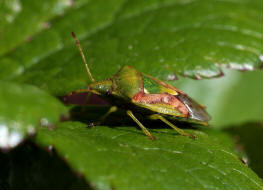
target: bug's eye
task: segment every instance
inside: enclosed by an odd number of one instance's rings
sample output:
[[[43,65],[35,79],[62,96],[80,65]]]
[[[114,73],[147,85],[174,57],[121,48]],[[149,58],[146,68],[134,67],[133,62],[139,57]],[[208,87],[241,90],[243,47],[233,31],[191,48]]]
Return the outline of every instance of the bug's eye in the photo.
[[[201,121],[209,121],[211,119],[207,112],[206,111],[202,106],[192,99],[186,95],[178,94],[176,97],[186,106],[189,112],[190,118],[193,119]]]

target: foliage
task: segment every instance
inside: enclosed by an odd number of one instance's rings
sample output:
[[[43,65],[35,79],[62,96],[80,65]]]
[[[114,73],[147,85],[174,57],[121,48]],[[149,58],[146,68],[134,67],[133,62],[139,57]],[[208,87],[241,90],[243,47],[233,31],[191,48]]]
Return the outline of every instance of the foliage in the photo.
[[[261,156],[255,144],[259,146],[262,133],[262,84],[262,70],[244,73],[228,71],[234,69],[244,71],[262,68],[263,56],[263,35],[262,14],[263,4],[261,0],[218,1],[214,0],[149,0],[145,1],[135,0],[131,1],[117,0],[106,1],[102,0],[62,0],[35,2],[28,0],[2,0],[0,4],[0,36],[0,145],[2,152],[0,156],[0,187],[15,188],[22,184],[29,189],[44,188],[52,188],[55,182],[47,173],[56,173],[55,177],[60,189],[137,189],[142,187],[151,189],[263,189],[263,182],[251,169],[241,162],[248,156],[250,167],[262,178]],[[175,131],[164,128],[164,123],[142,121],[159,140],[151,141],[121,112],[114,114],[103,125],[89,129],[87,124],[98,119],[107,109],[87,107],[85,111],[81,108],[63,105],[57,98],[77,89],[86,87],[90,82],[77,49],[71,36],[73,30],[79,37],[95,80],[102,80],[112,75],[123,65],[132,65],[138,70],[167,81],[186,92],[206,106],[213,118],[209,130],[201,127],[186,129],[197,136],[196,140],[176,135]],[[21,173],[26,176],[27,182],[21,182],[17,176]],[[192,79],[211,78],[224,75],[221,79],[197,80]],[[189,128],[184,124],[178,124],[183,128]],[[72,111],[69,119],[68,110]],[[53,150],[47,154],[46,149]],[[66,119],[71,121],[61,122]]]

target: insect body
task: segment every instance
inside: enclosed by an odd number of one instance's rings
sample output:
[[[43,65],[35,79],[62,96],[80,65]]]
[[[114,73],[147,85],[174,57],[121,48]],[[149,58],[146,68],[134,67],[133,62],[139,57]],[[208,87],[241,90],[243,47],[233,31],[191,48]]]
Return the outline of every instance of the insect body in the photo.
[[[154,120],[159,119],[174,129],[180,134],[186,136],[194,137],[193,135],[186,133],[181,129],[173,125],[170,121],[175,120],[199,124],[207,126],[210,118],[203,106],[199,104],[189,97],[183,92],[173,86],[151,76],[140,72],[131,66],[124,66],[113,76],[105,80],[95,82],[90,72],[78,40],[73,32],[73,36],[76,40],[76,43],[80,51],[88,73],[92,82],[87,89],[82,89],[74,91],[73,93],[88,92],[100,95],[116,106],[127,110],[127,114],[136,122],[146,135],[152,139],[156,139],[143,125],[135,116],[133,113],[142,115]],[[116,110],[116,107],[112,107],[103,117],[103,119],[112,112]]]

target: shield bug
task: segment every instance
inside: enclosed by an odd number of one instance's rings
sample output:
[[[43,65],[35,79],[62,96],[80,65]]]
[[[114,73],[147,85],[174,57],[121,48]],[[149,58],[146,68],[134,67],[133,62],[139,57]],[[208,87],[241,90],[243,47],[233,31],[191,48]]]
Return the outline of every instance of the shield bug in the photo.
[[[128,115],[142,130],[150,139],[154,140],[155,138],[140,121],[136,118],[135,114],[141,115],[153,120],[160,120],[177,131],[180,135],[194,137],[194,135],[185,132],[170,122],[174,120],[203,125],[207,127],[210,117],[203,106],[192,99],[185,93],[171,85],[149,75],[140,72],[131,66],[123,66],[118,72],[108,79],[101,81],[95,81],[90,71],[78,39],[74,33],[72,33],[75,40],[90,79],[93,82],[85,89],[79,89],[69,94],[76,93],[89,92],[101,96],[110,102],[114,106],[100,119],[103,120],[111,113],[117,110],[117,107],[125,109]]]

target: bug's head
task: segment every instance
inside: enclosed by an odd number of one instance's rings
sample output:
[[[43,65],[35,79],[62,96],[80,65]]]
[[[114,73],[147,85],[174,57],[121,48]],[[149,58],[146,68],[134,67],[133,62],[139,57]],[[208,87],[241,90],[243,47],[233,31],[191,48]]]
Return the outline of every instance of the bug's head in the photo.
[[[112,89],[112,81],[110,80],[104,80],[102,81],[94,82],[90,84],[89,84],[88,88],[94,93],[99,95],[106,96],[111,93]]]

